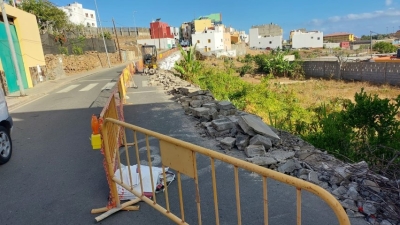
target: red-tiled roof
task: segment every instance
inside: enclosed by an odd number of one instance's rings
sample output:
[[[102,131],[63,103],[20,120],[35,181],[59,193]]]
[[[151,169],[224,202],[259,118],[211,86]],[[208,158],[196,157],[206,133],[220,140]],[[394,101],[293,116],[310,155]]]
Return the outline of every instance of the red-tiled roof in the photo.
[[[351,35],[351,33],[343,32],[337,32],[335,33],[324,35],[324,37],[338,36],[347,35]]]

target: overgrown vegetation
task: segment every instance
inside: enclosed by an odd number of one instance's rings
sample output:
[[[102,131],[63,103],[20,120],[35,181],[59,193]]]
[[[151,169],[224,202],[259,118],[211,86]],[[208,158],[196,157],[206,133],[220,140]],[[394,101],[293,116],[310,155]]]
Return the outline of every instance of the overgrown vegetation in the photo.
[[[382,41],[380,42],[378,42],[373,45],[373,49],[374,51],[378,51],[380,53],[391,53],[396,52],[397,49],[398,48],[391,43]]]
[[[285,85],[271,82],[271,78],[279,76],[295,78],[302,78],[301,62],[297,61],[290,63],[283,59],[285,52],[275,52],[271,54],[262,54],[254,56],[247,55],[237,60],[245,65],[235,69],[231,60],[224,59],[224,68],[199,66],[192,65],[204,65],[192,57],[194,48],[187,52],[180,48],[183,56],[182,60],[174,68],[181,73],[182,77],[198,84],[201,88],[210,90],[218,100],[229,100],[239,109],[261,116],[265,122],[278,129],[285,130],[301,137],[317,147],[326,150],[342,159],[357,162],[363,160],[369,163],[371,168],[389,176],[394,175],[393,170],[400,168],[400,123],[397,117],[399,112],[400,102],[400,95],[393,99],[380,98],[376,95],[367,94],[363,88],[354,94],[354,101],[343,98],[332,98],[326,102],[317,102],[305,108],[302,101],[304,91],[292,89]],[[242,80],[240,76],[254,70],[266,74],[260,84],[251,84]],[[313,88],[320,89],[325,88],[317,83]]]

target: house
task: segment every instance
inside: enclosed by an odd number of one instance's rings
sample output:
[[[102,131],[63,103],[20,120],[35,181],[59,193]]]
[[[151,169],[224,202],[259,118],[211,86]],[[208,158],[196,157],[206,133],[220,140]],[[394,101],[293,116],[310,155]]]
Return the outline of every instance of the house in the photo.
[[[180,31],[181,29],[180,36],[181,34],[180,39],[181,40],[190,41],[191,39],[192,30],[194,29],[193,27],[193,23],[191,22],[184,22],[186,23],[182,23],[181,27]]]
[[[239,38],[241,39],[241,43],[242,42],[248,43],[249,41],[249,35],[244,32],[246,31],[240,31],[239,34]]]
[[[174,38],[174,36],[171,32],[170,26],[166,23],[159,20],[161,19],[157,19],[156,21],[152,21],[150,24],[150,31],[151,39],[166,38]]]
[[[200,33],[211,27],[213,27],[211,20],[212,19],[201,19],[199,20],[195,20],[193,21],[194,27],[194,32],[196,33]]]
[[[180,38],[180,28],[178,27],[170,27],[170,31],[174,38],[174,39],[178,41]]]
[[[317,31],[312,31],[306,32],[299,30],[293,30],[295,31],[291,31],[291,39],[290,41],[292,45],[292,48],[298,49],[305,48],[323,48],[323,32]]]
[[[259,33],[259,28],[251,28],[249,32],[249,46],[252,48],[257,48],[261,49],[272,48],[270,49],[282,48],[282,42],[283,38],[282,35],[276,36],[261,36]]]
[[[277,36],[282,36],[283,34],[283,30],[280,26],[276,24],[270,23],[271,24],[254,25],[250,28],[258,28],[258,35],[263,36],[272,36],[270,37]]]
[[[10,26],[11,33],[14,44],[18,64],[21,75],[23,86],[25,88],[33,87],[36,78],[30,72],[30,67],[45,66],[45,60],[37,22],[35,15],[26,12],[8,5],[4,4]],[[5,79],[1,78],[3,89],[5,89],[6,94],[19,91],[19,87],[17,83],[17,77],[12,59],[5,28],[5,24],[0,20],[0,43],[4,43],[0,47],[0,70],[5,71]]]
[[[343,32],[336,32],[338,33],[334,33],[326,35],[323,38],[325,42],[329,42],[338,43],[347,41],[352,42],[356,39],[354,39],[354,34]]]
[[[231,46],[230,33],[225,32],[224,26],[222,25],[218,25],[216,26],[208,29],[201,33],[196,33],[192,34],[192,45],[196,44],[196,48],[202,50],[206,51],[205,52],[221,50],[230,50]]]
[[[215,25],[222,25],[222,14],[220,13],[214,13],[209,15],[203,16],[201,16],[197,19],[199,20],[206,19],[210,19],[212,24]]]
[[[66,13],[69,20],[71,22],[78,25],[83,25],[89,27],[97,27],[97,25],[96,14],[94,10],[86,9],[83,8],[82,4],[80,4],[76,2],[69,4],[66,6],[60,7],[58,8],[62,10]]]

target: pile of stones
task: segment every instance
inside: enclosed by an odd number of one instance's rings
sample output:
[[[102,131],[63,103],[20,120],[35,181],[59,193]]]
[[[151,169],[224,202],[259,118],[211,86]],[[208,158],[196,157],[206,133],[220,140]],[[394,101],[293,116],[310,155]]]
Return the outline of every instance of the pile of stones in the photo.
[[[363,217],[372,224],[390,225],[400,225],[400,180],[391,180],[383,176],[374,173],[369,170],[366,161],[352,164],[342,162],[326,152],[316,148],[298,137],[287,132],[274,129],[263,122],[260,117],[238,110],[230,101],[217,101],[210,91],[200,89],[184,81],[170,73],[166,72],[150,78],[149,83],[158,86],[163,86],[167,94],[173,95],[172,99],[181,104],[186,114],[198,119],[202,136],[216,139],[219,143],[219,147],[227,154],[232,155],[258,165],[305,180],[320,186],[336,197],[345,209],[349,217]]]

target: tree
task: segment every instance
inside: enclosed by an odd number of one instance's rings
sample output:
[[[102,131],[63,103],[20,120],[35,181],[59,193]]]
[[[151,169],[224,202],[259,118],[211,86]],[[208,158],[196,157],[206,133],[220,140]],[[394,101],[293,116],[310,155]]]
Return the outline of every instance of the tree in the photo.
[[[60,32],[67,26],[68,22],[69,24],[67,15],[64,11],[56,7],[53,3],[48,0],[23,0],[19,7],[23,10],[32,14],[36,16],[39,27],[42,32],[47,32],[49,27],[51,27],[55,30]]]
[[[378,51],[380,53],[391,53],[396,51],[397,47],[392,44],[388,42],[380,41],[382,42],[378,42],[373,45],[373,50]]]
[[[174,69],[180,73],[181,73],[184,79],[193,82],[196,78],[197,73],[198,73],[202,67],[202,64],[197,60],[196,59],[196,47],[197,43],[196,42],[195,46],[190,47],[188,51],[185,51],[179,44],[178,47],[181,53],[182,59],[178,62],[175,63]]]

